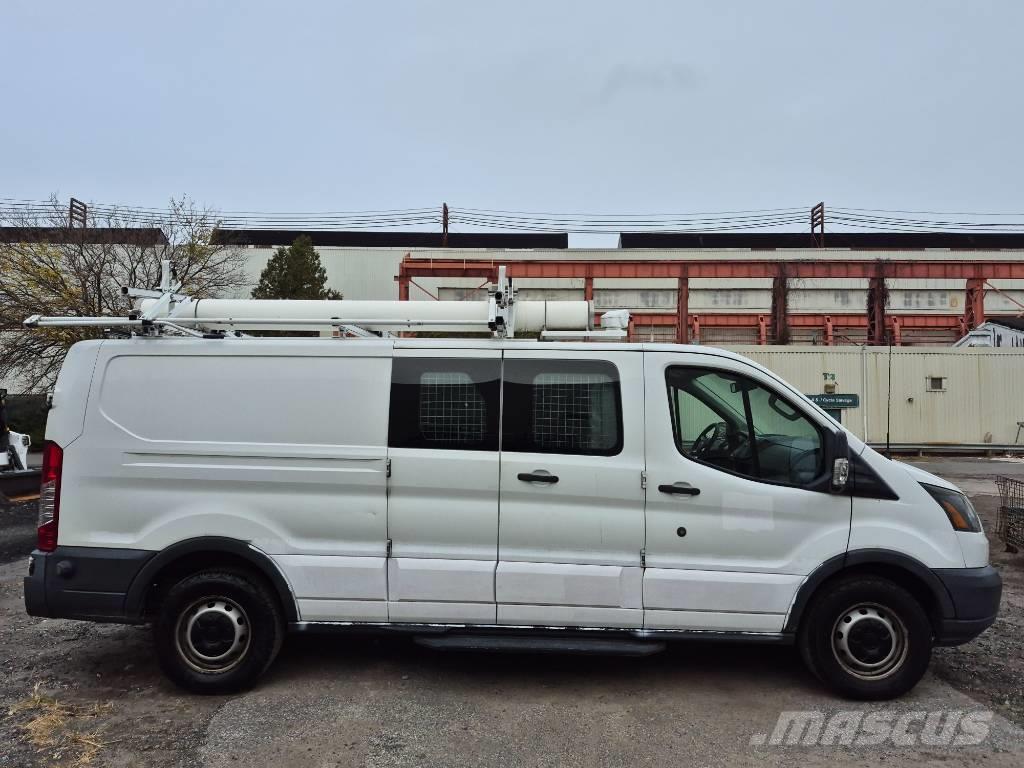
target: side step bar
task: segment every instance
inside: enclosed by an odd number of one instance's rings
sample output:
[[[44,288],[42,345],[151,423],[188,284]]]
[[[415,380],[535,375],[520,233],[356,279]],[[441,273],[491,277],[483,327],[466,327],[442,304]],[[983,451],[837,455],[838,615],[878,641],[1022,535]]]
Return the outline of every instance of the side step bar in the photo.
[[[562,653],[634,656],[648,656],[665,650],[665,643],[660,641],[649,641],[620,638],[600,638],[561,636],[512,635],[448,634],[438,636],[420,635],[413,638],[418,645],[437,650],[486,651],[517,653]]]

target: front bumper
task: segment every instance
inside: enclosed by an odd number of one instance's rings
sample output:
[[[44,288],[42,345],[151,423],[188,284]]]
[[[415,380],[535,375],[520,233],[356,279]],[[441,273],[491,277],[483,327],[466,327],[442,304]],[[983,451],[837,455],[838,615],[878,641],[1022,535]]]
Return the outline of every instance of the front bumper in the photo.
[[[144,565],[154,556],[155,552],[127,549],[58,546],[53,552],[32,551],[29,564],[29,575],[24,578],[24,598],[27,613],[32,616],[77,619],[105,622],[130,623],[142,622],[142,616],[129,613],[126,599],[130,585]]]
[[[994,623],[999,609],[1002,587],[1002,580],[997,570],[990,565],[979,568],[933,569],[933,572],[942,583],[951,598],[954,613],[953,617],[942,617],[934,643],[943,646],[959,645],[974,639]]]

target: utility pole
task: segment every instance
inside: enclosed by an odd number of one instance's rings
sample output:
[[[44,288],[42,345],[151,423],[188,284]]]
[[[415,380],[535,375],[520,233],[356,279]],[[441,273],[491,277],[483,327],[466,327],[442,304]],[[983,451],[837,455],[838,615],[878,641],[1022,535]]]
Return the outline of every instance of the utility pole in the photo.
[[[448,247],[449,214],[449,210],[447,204],[443,202],[442,209],[442,247]]]
[[[87,226],[88,207],[84,202],[72,197],[69,202],[68,230],[75,229],[76,223],[81,233],[79,237],[79,255],[80,263],[84,258],[84,243]],[[102,277],[101,270],[97,269],[95,276],[95,299],[97,315],[103,315],[102,294]]]
[[[76,223],[83,229],[87,227],[87,205],[75,198],[71,198],[69,204],[69,214],[68,223],[69,229],[74,228]]]
[[[825,206],[824,202],[820,202],[811,208],[810,215],[811,234],[815,243],[815,247],[824,248],[825,242]],[[815,231],[818,227],[818,232]]]

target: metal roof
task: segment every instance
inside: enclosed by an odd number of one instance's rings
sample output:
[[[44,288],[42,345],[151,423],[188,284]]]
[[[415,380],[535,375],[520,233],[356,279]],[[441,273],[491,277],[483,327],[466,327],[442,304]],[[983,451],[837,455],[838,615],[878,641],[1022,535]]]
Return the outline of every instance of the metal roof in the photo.
[[[440,248],[442,244],[442,232],[329,230],[247,229],[218,228],[212,235],[212,243],[217,244],[250,245],[267,247],[289,245],[299,236],[309,236],[315,246],[367,248]],[[568,233],[503,233],[481,232],[450,232],[447,236],[447,246],[455,248],[509,249],[568,249]]]
[[[930,248],[973,250],[1024,249],[1024,233],[909,232],[826,232],[824,241],[825,247],[831,249],[912,250]],[[798,249],[816,248],[816,243],[810,232],[739,232],[735,233],[665,232],[622,232],[619,238],[620,248],[681,249]]]
[[[1019,331],[1024,331],[1024,318],[1020,317],[1016,317],[993,315],[988,315],[986,319],[988,323],[999,325],[1011,329]]]
[[[80,228],[27,226],[23,227],[0,226],[0,242],[7,243],[92,244],[124,244],[139,245],[148,247],[168,244],[167,237],[161,229],[156,227],[94,227]]]

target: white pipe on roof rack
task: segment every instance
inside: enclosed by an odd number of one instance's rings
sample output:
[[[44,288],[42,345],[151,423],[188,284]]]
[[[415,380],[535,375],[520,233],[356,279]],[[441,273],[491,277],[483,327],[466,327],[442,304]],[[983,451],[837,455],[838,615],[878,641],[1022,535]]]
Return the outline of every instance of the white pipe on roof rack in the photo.
[[[430,326],[431,330],[446,331],[464,331],[474,326],[487,331],[488,301],[410,301],[199,299],[180,302],[167,314],[161,316],[167,320],[206,320],[211,327],[217,327],[230,318],[231,328],[245,329],[247,319],[256,327],[273,330],[272,319],[282,320],[281,329],[302,330],[301,320],[316,322],[307,329],[316,330],[332,319],[342,319],[346,323],[372,330],[385,330],[400,327]],[[593,309],[589,301],[516,301],[515,306],[515,332],[538,332],[545,329],[574,330],[588,330],[592,327]],[[155,303],[155,299],[142,299],[140,307],[144,313]]]

